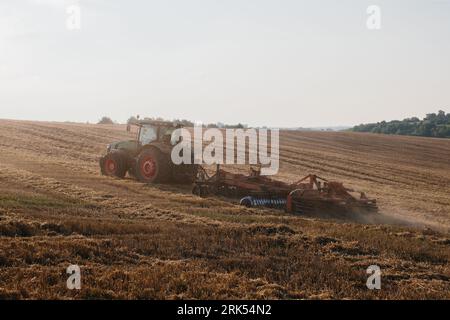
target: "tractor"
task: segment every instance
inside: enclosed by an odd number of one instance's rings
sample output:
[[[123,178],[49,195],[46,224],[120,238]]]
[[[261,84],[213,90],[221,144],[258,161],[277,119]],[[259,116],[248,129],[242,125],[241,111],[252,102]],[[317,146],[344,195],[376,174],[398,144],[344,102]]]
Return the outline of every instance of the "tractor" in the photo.
[[[127,173],[138,180],[145,183],[166,183],[170,182],[183,183],[192,183],[197,173],[198,165],[194,164],[183,164],[175,165],[171,160],[171,152],[174,145],[178,143],[172,135],[175,129],[182,127],[169,121],[141,120],[131,124],[138,126],[137,136],[135,140],[121,141],[112,143],[108,145],[106,154],[99,161],[101,172],[104,175],[124,178]]]

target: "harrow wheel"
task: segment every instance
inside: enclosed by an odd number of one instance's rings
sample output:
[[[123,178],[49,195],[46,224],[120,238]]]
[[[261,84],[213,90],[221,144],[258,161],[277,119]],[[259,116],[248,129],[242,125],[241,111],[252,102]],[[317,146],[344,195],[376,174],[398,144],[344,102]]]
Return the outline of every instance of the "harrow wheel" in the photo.
[[[203,198],[208,196],[210,195],[210,191],[207,185],[195,184],[194,185],[192,191],[193,194]]]

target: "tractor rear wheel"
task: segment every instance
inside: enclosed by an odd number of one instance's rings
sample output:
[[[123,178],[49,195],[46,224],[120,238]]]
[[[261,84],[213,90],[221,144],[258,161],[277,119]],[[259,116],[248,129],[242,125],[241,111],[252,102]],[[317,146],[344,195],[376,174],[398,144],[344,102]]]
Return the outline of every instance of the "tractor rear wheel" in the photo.
[[[170,161],[169,157],[163,154],[162,152],[155,148],[151,148],[142,151],[138,157],[135,169],[135,174],[139,181],[146,183],[160,183],[167,182],[170,178]]]
[[[115,176],[120,178],[124,178],[127,170],[126,163],[126,157],[122,152],[118,151],[114,151],[107,154],[100,159],[100,166],[102,174],[108,176]]]

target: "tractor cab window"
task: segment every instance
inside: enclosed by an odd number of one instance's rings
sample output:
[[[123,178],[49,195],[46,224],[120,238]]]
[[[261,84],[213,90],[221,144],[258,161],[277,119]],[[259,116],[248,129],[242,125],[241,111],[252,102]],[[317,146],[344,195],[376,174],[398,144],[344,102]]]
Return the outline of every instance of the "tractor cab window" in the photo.
[[[157,140],[157,129],[154,127],[147,127],[143,126],[140,130],[139,143],[140,141],[141,145],[145,145]]]
[[[174,143],[172,135],[175,129],[176,128],[170,127],[161,127],[160,132],[161,137],[163,141],[171,141],[169,142],[173,145],[177,143],[176,142]]]

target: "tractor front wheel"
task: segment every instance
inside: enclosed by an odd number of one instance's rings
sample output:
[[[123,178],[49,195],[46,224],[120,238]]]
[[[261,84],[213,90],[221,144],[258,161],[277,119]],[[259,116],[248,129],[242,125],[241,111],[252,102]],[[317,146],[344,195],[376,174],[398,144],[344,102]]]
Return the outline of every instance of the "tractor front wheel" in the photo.
[[[127,170],[126,165],[126,160],[124,156],[119,152],[110,152],[100,159],[100,166],[102,174],[108,176],[115,176],[120,178],[124,178]]]

